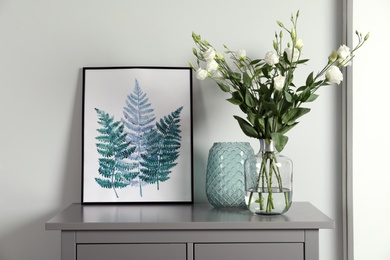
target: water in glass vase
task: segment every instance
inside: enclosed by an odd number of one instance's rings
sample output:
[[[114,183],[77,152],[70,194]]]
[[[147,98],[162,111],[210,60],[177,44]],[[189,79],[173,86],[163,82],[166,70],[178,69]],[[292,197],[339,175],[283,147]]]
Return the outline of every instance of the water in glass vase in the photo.
[[[268,188],[263,189],[262,187],[257,190],[253,189],[246,192],[245,200],[249,210],[255,214],[268,215],[282,214],[287,211],[290,207],[292,203],[292,191],[288,189],[284,188],[281,190],[277,187],[273,187],[270,193]]]

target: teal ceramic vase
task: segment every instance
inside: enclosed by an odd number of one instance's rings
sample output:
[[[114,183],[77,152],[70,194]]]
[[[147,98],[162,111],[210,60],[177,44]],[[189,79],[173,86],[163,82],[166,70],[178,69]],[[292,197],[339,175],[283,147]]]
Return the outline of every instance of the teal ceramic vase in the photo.
[[[206,183],[206,195],[208,200],[211,205],[217,208],[245,207],[245,192],[244,169],[244,163],[247,158],[254,155],[254,151],[248,142],[215,142],[209,151],[207,164]]]

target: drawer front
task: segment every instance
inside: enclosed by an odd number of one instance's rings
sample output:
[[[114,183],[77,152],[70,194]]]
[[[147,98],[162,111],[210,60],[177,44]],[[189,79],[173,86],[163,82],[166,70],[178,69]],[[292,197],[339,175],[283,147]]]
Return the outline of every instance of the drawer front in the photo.
[[[195,260],[209,260],[214,259],[235,260],[239,259],[240,260],[281,260],[285,259],[292,260],[304,260],[304,248],[303,243],[253,243],[247,244],[243,243],[241,244],[236,243],[232,244],[195,244],[194,255]]]
[[[180,260],[186,260],[186,244],[78,244],[77,247],[77,260],[105,260],[109,259],[116,260],[155,260],[159,259]]]

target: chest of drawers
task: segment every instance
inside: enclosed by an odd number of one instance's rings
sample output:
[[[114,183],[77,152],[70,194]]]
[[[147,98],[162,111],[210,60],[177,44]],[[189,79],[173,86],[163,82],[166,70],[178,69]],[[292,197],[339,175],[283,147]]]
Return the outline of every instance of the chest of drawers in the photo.
[[[208,260],[212,259],[239,260],[279,260],[283,259],[296,260],[319,260],[319,230],[334,228],[334,221],[307,202],[294,202],[290,210],[283,215],[271,216],[262,216],[254,215],[245,209],[214,209],[208,204],[174,205],[89,205],[73,204],[46,223],[46,230],[61,230],[61,260],[98,260],[113,259],[122,260],[126,259],[139,260]]]

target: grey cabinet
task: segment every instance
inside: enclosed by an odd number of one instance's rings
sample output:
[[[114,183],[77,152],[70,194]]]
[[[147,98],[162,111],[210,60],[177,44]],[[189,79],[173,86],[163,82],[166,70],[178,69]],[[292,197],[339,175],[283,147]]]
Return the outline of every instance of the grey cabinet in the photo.
[[[73,204],[46,223],[46,230],[61,230],[61,260],[96,260],[111,259],[122,260],[126,259],[139,260],[165,259],[174,260],[188,260],[231,259],[250,260],[254,259],[263,260],[318,260],[319,242],[319,229],[327,229],[334,228],[334,222],[308,202],[294,202],[290,210],[283,215],[273,216],[257,216],[244,209],[214,209],[208,204],[176,205],[89,205]]]

